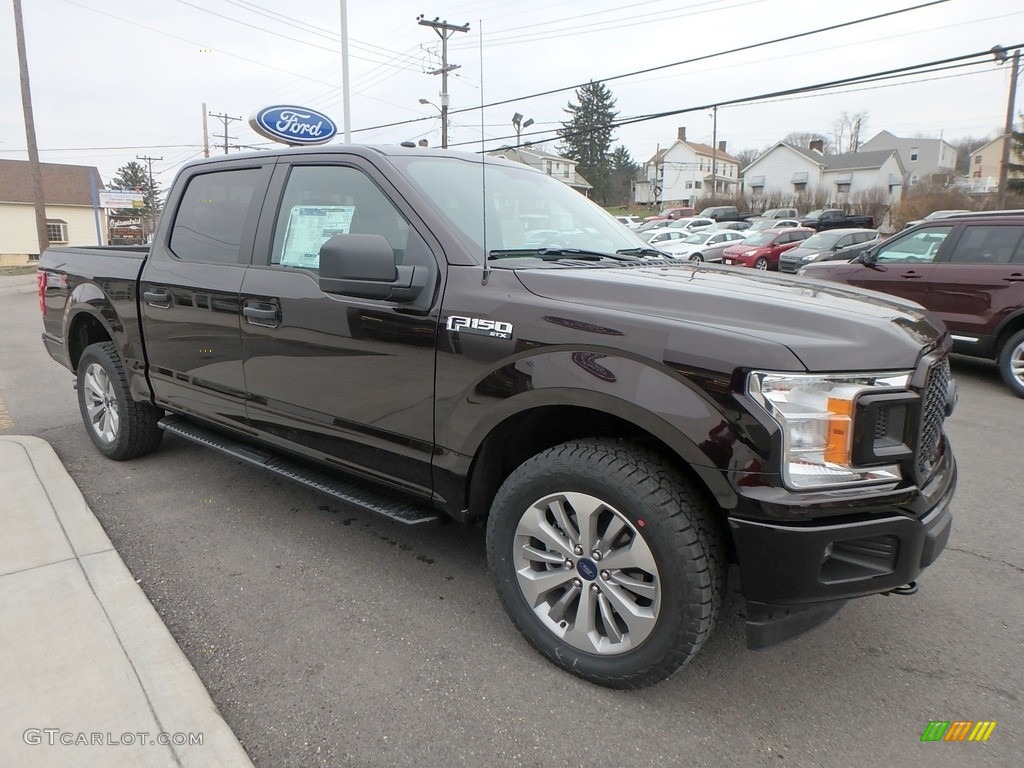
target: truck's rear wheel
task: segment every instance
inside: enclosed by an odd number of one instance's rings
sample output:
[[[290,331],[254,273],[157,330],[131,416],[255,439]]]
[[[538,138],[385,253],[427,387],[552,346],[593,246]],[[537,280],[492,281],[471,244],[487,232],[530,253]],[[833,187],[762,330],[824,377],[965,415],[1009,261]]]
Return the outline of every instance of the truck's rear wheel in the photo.
[[[723,578],[720,541],[710,521],[710,511],[680,474],[656,454],[610,440],[586,440],[558,445],[528,460],[509,476],[494,499],[487,527],[488,560],[503,604],[519,631],[550,661],[592,682],[615,688],[639,688],[665,679],[695,656],[710,635],[721,601]]]
[[[1018,397],[1024,397],[1024,331],[1019,331],[1007,340],[1000,351],[999,360],[999,368],[1004,381]]]
[[[126,372],[113,342],[92,344],[83,351],[77,370],[77,389],[81,414],[89,437],[100,452],[109,458],[117,460],[132,459],[150,452],[158,446],[163,433],[157,424],[162,415],[161,411],[149,403],[135,401],[131,395]]]

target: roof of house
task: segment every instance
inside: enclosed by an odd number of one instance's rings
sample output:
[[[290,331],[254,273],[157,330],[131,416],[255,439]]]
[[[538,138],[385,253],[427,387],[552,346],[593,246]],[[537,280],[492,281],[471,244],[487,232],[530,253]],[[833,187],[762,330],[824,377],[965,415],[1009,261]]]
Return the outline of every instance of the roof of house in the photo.
[[[96,167],[46,163],[41,163],[44,202],[51,205],[93,205],[92,189],[103,189],[99,173]],[[34,203],[29,161],[0,159],[0,202],[17,203]]]
[[[827,171],[860,169],[869,168],[880,168],[896,151],[892,149],[874,151],[846,153],[837,155],[824,155],[821,159]]]
[[[971,157],[995,144],[1004,140],[1004,136],[999,136],[982,145],[970,153]]]
[[[719,150],[715,150],[712,146],[701,143],[677,140],[670,146],[657,151],[648,162],[651,163],[658,163],[662,161],[669,150],[678,144],[682,144],[688,147],[697,154],[705,155],[710,157],[715,156],[719,159],[728,162],[739,163],[739,160],[726,152]]]

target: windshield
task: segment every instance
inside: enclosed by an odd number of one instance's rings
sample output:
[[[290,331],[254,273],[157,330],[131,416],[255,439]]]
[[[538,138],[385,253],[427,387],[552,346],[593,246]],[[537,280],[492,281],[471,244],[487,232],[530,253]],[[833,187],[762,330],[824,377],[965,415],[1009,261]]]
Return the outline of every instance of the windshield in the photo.
[[[820,233],[811,236],[802,243],[799,247],[809,249],[825,249],[829,248],[839,239],[840,235],[829,233]]]
[[[688,236],[680,242],[687,244],[702,244],[711,237],[711,235],[699,233]]]
[[[772,232],[760,232],[751,235],[744,239],[743,244],[753,246],[760,246],[770,244],[777,237],[778,233]]]
[[[808,212],[805,217],[807,219],[818,219],[823,213],[823,209],[819,209]]]
[[[774,225],[774,221],[768,220],[760,220],[752,223],[748,228],[749,231],[754,232],[759,232],[770,228]]]
[[[410,156],[391,159],[405,171],[405,175],[452,226],[467,249],[479,262],[485,252],[538,248],[567,248],[614,254],[618,251],[645,247],[645,243],[608,213],[564,183],[524,166],[509,166],[504,161],[482,162],[460,157]]]

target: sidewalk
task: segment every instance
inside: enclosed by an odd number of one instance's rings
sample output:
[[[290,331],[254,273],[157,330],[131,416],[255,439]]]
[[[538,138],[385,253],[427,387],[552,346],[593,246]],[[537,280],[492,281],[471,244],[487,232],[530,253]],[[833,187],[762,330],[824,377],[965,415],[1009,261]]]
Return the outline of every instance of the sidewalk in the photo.
[[[0,436],[0,688],[0,764],[15,766],[176,766],[180,768],[252,766],[251,761],[213,704],[203,684],[122,561],[55,453],[45,441],[32,437]]]

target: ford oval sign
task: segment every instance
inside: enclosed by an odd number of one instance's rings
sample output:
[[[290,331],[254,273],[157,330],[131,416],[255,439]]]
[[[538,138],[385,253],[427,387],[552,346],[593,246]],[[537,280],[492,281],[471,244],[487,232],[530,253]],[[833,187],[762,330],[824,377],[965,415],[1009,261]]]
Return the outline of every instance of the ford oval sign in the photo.
[[[297,106],[285,106],[279,105],[262,109],[249,119],[249,125],[259,134],[274,141],[292,145],[313,145],[325,143],[333,138],[337,132],[334,122],[327,116],[314,110]]]

